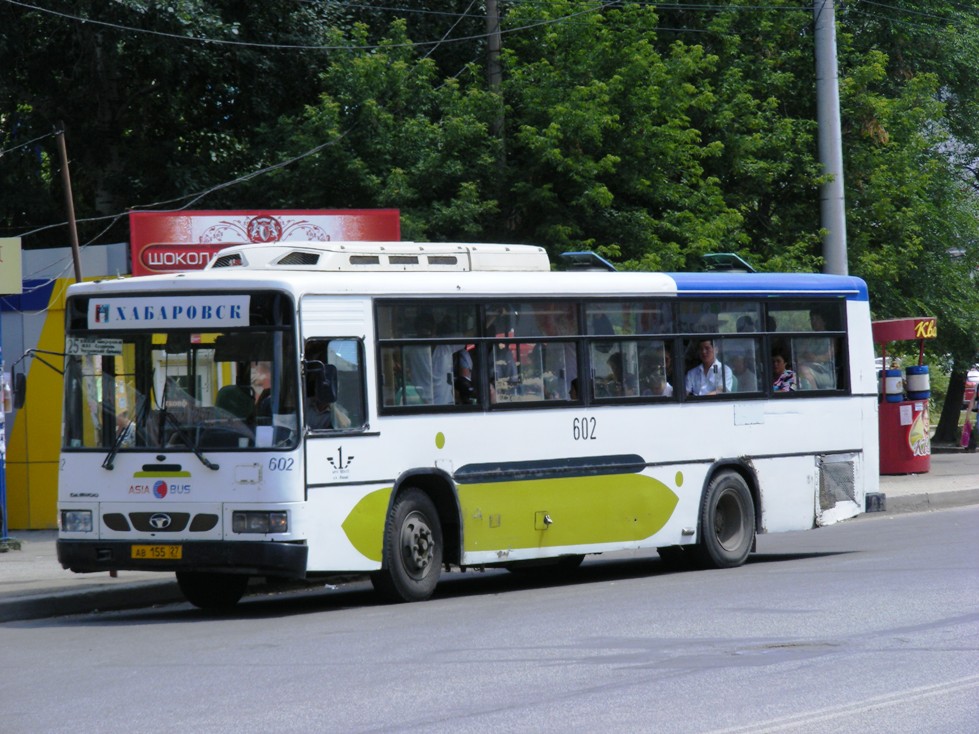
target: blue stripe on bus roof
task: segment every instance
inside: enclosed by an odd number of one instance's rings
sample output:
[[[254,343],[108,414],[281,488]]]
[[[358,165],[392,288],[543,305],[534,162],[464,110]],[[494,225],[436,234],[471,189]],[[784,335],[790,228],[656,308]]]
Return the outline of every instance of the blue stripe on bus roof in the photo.
[[[858,277],[807,273],[720,273],[716,272],[696,273],[679,273],[666,273],[677,285],[678,294],[723,292],[761,295],[770,294],[827,294],[834,293],[846,296],[848,300],[869,301],[866,283]]]

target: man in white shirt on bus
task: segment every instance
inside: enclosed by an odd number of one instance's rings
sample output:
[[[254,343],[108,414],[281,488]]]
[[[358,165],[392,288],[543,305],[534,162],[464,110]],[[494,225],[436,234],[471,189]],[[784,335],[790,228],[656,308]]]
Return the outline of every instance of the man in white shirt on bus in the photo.
[[[715,395],[721,392],[730,392],[733,388],[733,375],[731,369],[716,360],[713,339],[703,339],[698,344],[698,353],[701,363],[688,371],[685,378],[685,390],[688,395],[698,396]]]

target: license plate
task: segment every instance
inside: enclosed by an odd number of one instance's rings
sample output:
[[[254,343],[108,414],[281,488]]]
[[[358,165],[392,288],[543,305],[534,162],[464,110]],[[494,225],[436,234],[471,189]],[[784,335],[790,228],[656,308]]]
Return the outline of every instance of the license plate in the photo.
[[[182,545],[133,545],[131,548],[131,558],[143,560],[178,560],[182,559]]]

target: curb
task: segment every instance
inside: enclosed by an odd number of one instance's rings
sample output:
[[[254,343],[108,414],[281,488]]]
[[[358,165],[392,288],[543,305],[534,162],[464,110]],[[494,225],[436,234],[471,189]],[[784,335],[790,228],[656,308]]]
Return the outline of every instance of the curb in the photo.
[[[885,512],[870,514],[895,514],[945,509],[979,504],[979,489],[925,493],[900,496],[895,496],[889,499],[885,498]]]
[[[0,622],[22,621],[103,611],[117,611],[185,601],[175,581],[145,581],[112,588],[93,588],[81,590],[44,592],[14,597],[8,600],[0,600]]]
[[[55,590],[41,591],[0,600],[0,622],[36,620],[53,617],[147,608],[167,604],[188,603],[175,579],[156,581],[138,581],[114,587],[95,587],[67,591]],[[246,596],[281,593],[285,591],[314,588],[321,585],[319,578],[315,582],[257,579],[249,585]],[[324,578],[321,582],[333,585],[357,581],[364,578],[364,574],[340,574]]]

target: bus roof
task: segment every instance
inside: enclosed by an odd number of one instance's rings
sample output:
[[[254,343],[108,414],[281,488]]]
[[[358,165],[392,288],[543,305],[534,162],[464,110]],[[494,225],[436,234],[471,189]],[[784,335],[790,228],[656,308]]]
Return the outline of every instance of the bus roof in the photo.
[[[71,286],[69,293],[95,295],[199,291],[212,289],[221,291],[275,289],[291,292],[298,298],[307,295],[425,296],[449,294],[461,297],[483,297],[490,296],[527,298],[556,296],[635,297],[652,296],[744,296],[777,295],[781,296],[834,295],[857,301],[867,301],[867,288],[863,281],[854,277],[815,274],[598,272],[590,271],[555,272],[521,271],[392,272],[388,271],[349,272],[235,267],[221,267],[200,271],[82,283]]]
[[[667,273],[676,282],[679,293],[714,295],[721,293],[734,293],[758,295],[821,294],[836,292],[851,300],[868,301],[867,286],[863,280],[852,276],[806,273],[749,273],[707,272],[703,273]]]

